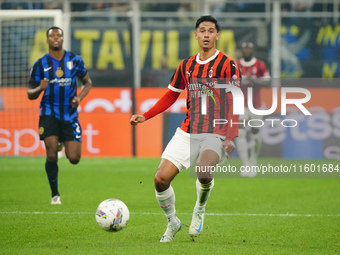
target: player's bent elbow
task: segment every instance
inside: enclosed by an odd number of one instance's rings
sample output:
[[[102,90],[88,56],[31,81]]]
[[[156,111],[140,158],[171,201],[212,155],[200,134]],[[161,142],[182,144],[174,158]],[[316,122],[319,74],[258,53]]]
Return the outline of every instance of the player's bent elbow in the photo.
[[[28,99],[30,100],[34,100],[38,98],[38,96],[36,96],[28,92],[27,93]]]

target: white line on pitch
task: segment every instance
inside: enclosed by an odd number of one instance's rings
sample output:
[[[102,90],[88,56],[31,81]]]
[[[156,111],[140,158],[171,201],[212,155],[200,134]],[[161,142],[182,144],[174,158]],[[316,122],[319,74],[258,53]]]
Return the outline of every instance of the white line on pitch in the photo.
[[[305,214],[287,213],[281,214],[269,213],[265,214],[247,213],[206,213],[206,215],[215,216],[237,216],[258,217],[340,217],[340,214]],[[0,211],[0,214],[26,214],[30,215],[39,214],[48,214],[53,215],[57,214],[66,215],[81,215],[94,214],[94,212],[49,212],[37,211],[33,212],[17,211],[11,211],[13,212],[5,211]],[[131,214],[152,215],[164,215],[163,213],[141,212],[130,212]],[[190,215],[193,213],[176,213],[179,215]]]

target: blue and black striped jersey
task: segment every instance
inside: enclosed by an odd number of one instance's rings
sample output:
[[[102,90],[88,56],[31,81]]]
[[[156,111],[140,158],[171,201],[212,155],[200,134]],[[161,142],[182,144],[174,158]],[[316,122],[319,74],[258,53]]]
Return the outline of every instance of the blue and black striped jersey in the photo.
[[[87,72],[83,59],[79,56],[67,51],[66,50],[64,56],[60,61],[51,57],[48,53],[35,62],[31,70],[31,74],[29,84],[34,87],[39,86],[41,80],[45,78],[49,81],[49,83],[45,91],[40,104],[40,116],[51,116],[61,120],[72,121],[79,116],[76,108],[72,108],[71,103],[72,99],[77,95],[77,77],[81,78],[85,76]]]

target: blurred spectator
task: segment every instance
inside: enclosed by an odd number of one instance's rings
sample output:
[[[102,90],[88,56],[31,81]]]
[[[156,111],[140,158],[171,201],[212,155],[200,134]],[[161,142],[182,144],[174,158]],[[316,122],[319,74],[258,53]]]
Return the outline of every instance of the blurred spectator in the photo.
[[[26,9],[26,5],[24,3],[15,1],[10,2],[12,3],[5,2],[7,3],[2,3],[1,5],[1,9],[7,9],[11,10],[20,9]]]
[[[88,10],[89,6],[88,7],[88,3],[71,3],[71,10],[75,12],[79,12]]]
[[[97,2],[89,4],[88,9],[88,10],[95,11],[105,10],[110,8],[111,6],[112,5],[104,2]]]
[[[225,7],[225,11],[230,12],[264,12],[265,10],[265,4],[263,3],[239,3],[239,2],[235,0],[233,1],[228,1],[228,2]],[[230,3],[230,2],[234,2],[235,3]]]
[[[225,1],[220,1],[216,3],[210,3],[210,11],[211,15],[215,17],[219,14],[225,11],[226,5]]]
[[[64,2],[60,1],[48,0],[49,1],[44,1],[43,3],[44,9],[62,9],[63,3]]]
[[[154,69],[146,70],[142,71],[142,75],[141,80],[142,87],[167,87],[171,80],[174,70],[169,69],[167,63],[167,57],[163,56],[161,60],[161,68],[158,70],[152,70]]]
[[[172,4],[166,3],[150,3],[148,4],[141,4],[141,11],[146,12],[177,12],[178,9],[180,5],[177,3],[170,3]],[[164,16],[163,17],[159,17],[155,18],[154,17],[148,18],[143,18],[143,22],[145,20],[164,21],[174,19]]]
[[[113,2],[111,5],[111,14],[109,19],[111,23],[122,20],[123,19],[115,14],[119,13],[124,13],[128,12],[131,8],[130,3],[121,3]]]
[[[111,10],[111,4],[110,4],[103,2],[95,2],[97,3],[93,3],[89,4],[87,9],[88,11],[92,11],[100,13],[100,12],[107,11]],[[102,15],[98,15],[94,16],[89,17],[91,18],[86,18],[87,21],[108,21],[108,16]]]
[[[310,17],[304,18],[300,18],[298,13],[303,12],[308,13],[312,12],[312,9],[314,4],[314,0],[291,0],[290,9],[291,12],[297,13],[297,15],[291,18],[291,22],[293,25],[298,24],[310,26],[311,24],[311,19]]]
[[[196,20],[196,17],[191,17],[193,16],[188,15],[188,13],[195,12],[199,11],[198,10],[198,6],[197,4],[189,3],[181,3],[177,11],[178,13],[179,20],[184,23],[188,23],[192,24],[192,22]]]
[[[151,3],[146,6],[147,11],[154,12],[176,12],[178,10],[179,6],[179,4],[177,3],[170,4],[168,3]]]
[[[84,17],[83,20],[90,21],[104,21],[112,23],[122,20],[122,18],[118,15],[116,14],[121,13],[123,13],[129,11],[131,7],[129,2],[123,3],[117,3],[117,1],[114,1],[109,3],[107,2],[98,2],[92,3],[85,5],[74,5],[73,8],[74,11],[81,11],[85,10],[86,11],[96,12],[99,14],[97,15],[85,18]],[[83,19],[78,19],[78,20],[82,20]],[[101,13],[104,12],[106,13]]]
[[[282,11],[285,12],[291,11],[292,12],[309,12],[313,10],[314,10],[314,0],[290,0],[290,3],[282,4],[281,7]],[[317,11],[322,11],[322,5],[318,4],[320,5],[317,5]]]
[[[308,12],[312,10],[314,4],[314,0],[291,0],[291,11],[300,12]]]
[[[43,4],[38,2],[27,1],[23,2],[17,1],[9,1],[1,4],[1,9],[14,9],[12,10],[19,9],[43,9]]]

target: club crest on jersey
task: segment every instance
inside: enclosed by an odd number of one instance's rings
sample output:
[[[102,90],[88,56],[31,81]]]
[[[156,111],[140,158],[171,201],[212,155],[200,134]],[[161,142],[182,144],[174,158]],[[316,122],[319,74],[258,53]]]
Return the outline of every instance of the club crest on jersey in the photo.
[[[213,70],[211,68],[208,74],[209,78],[212,78],[213,74]]]
[[[66,64],[68,69],[71,70],[73,67],[73,62],[72,61],[68,61],[67,64]]]
[[[64,75],[64,71],[60,68],[62,67],[58,67],[58,69],[55,73],[56,76],[60,78],[61,77]]]

